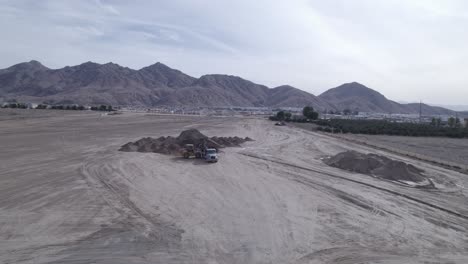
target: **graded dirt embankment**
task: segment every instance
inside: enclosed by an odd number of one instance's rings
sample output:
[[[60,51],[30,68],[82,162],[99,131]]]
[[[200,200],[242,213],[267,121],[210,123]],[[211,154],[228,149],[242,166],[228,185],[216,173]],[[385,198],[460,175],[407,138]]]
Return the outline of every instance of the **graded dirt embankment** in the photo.
[[[119,150],[126,152],[151,152],[165,154],[179,154],[183,149],[185,144],[203,145],[209,148],[214,148],[219,149],[219,148],[240,146],[240,144],[253,140],[248,137],[242,138],[236,136],[234,137],[208,137],[196,129],[190,129],[182,132],[178,137],[164,136],[157,138],[146,137],[134,142],[130,142],[122,146]]]

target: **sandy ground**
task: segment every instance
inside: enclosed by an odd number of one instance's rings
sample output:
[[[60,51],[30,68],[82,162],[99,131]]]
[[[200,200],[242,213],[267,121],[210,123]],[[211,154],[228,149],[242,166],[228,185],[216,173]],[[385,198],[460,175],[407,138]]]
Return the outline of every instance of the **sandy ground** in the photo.
[[[429,137],[412,137],[396,136],[374,135],[347,135],[347,136],[372,143],[375,143],[394,148],[398,148],[405,151],[423,155],[428,155],[441,160],[444,161],[459,163],[464,165],[468,165],[468,139],[447,138]]]
[[[268,121],[259,119],[164,116],[137,114],[102,116],[96,113],[18,110],[14,112],[1,110],[0,118],[0,263],[302,263],[468,263],[468,206],[468,176],[420,162],[303,130],[286,127],[275,127]],[[145,136],[176,136],[186,128],[196,128],[209,136],[247,136],[257,140],[245,144],[240,148],[226,148],[220,155],[220,161],[214,164],[151,153],[129,153],[116,151],[121,145]],[[421,167],[437,186],[437,190],[416,189],[364,175],[347,172],[325,165],[320,159],[349,149],[386,155]]]

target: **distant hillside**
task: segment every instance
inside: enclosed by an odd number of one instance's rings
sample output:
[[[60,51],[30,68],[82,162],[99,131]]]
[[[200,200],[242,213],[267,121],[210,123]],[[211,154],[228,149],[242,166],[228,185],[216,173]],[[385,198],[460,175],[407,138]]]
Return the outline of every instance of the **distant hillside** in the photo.
[[[468,120],[468,111],[461,111],[463,112],[459,112],[459,117],[463,118],[467,118]]]
[[[311,105],[320,110],[332,108],[332,106],[313,95],[290,86],[283,86],[272,89],[235,76],[223,75],[206,75],[197,79],[169,67],[161,63],[157,63],[139,70],[130,69],[113,63],[101,64],[87,62],[76,66],[66,67],[59,69],[49,69],[36,61],[24,62],[0,71],[0,97],[31,102],[37,102],[93,104],[106,104],[126,106],[133,105],[149,107],[154,106],[185,106],[189,107],[206,106],[290,107],[302,107],[306,105]]]
[[[310,105],[317,109],[323,110],[327,110],[336,109],[336,107],[312,94],[306,92],[287,85],[283,85],[269,90],[270,94],[267,104],[273,106],[283,106],[297,107],[301,108],[307,105]]]
[[[408,104],[400,104],[388,99],[383,95],[376,91],[356,82],[344,84],[335,88],[330,89],[318,96],[321,99],[335,106],[340,110],[349,109],[353,111],[383,113],[400,113],[404,114],[415,113],[419,113],[420,109],[420,104],[416,103]],[[422,112],[427,115],[454,114],[454,111],[439,107],[435,107],[423,104],[422,105]]]
[[[381,94],[359,83],[348,83],[329,90],[317,96],[287,85],[271,88],[235,76],[216,74],[205,75],[199,78],[195,78],[161,63],[154,64],[139,70],[135,70],[112,63],[101,64],[88,62],[75,66],[69,66],[59,69],[49,69],[36,60],[22,63],[0,70],[0,99],[6,100],[13,99],[24,102],[49,103],[82,104],[86,105],[109,104],[115,106],[139,106],[143,107],[166,106],[203,107],[228,106],[261,107],[303,107],[309,104],[320,111],[329,110],[342,110],[347,109],[368,112],[393,113],[419,113],[419,104],[399,104],[386,98]],[[453,111],[438,107],[423,105],[423,114],[453,114]]]
[[[448,109],[436,106],[431,106],[426,104],[422,104],[421,106],[422,114],[425,115],[431,114],[432,115],[455,115],[455,111]],[[407,113],[419,113],[420,105],[419,103],[411,103],[407,104],[402,104],[402,108],[403,106],[405,110],[406,109]]]

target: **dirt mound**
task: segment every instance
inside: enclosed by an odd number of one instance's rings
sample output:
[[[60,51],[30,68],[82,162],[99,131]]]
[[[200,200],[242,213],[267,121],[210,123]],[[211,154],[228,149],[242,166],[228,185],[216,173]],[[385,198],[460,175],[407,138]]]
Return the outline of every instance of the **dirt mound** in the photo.
[[[118,151],[133,152],[152,152],[165,154],[169,154],[173,153],[180,152],[181,146],[177,142],[176,138],[170,137],[162,137],[155,139],[156,138],[146,137],[148,138],[143,138],[135,142],[130,142],[122,146]]]
[[[373,170],[379,167],[384,163],[387,158],[371,154],[370,155],[366,155],[353,151],[346,152],[340,153],[333,157],[332,157],[325,161],[328,165],[351,171],[365,174],[369,174]]]
[[[208,139],[208,137],[204,135],[199,131],[196,129],[191,129],[181,132],[181,133],[177,138],[178,142],[182,144],[193,144],[193,142],[197,142],[206,139]]]
[[[346,151],[329,158],[324,161],[327,165],[345,170],[346,170],[369,175],[386,180],[395,181],[408,185],[421,186],[432,185],[431,181],[423,175],[424,171],[410,164],[390,159],[384,156],[373,154],[365,154],[354,151]]]
[[[122,146],[118,151],[133,152],[150,152],[166,154],[179,154],[183,149],[185,144],[192,144],[196,145],[203,144],[209,148],[215,148],[217,149],[225,147],[234,147],[248,141],[253,141],[249,138],[231,137],[208,137],[196,129],[184,130],[178,137],[162,137],[156,138],[146,137],[134,142],[130,142]]]
[[[380,176],[383,178],[396,181],[413,182],[422,182],[426,180],[426,176],[422,175],[422,170],[417,168],[412,165],[403,162],[391,160],[382,166],[374,170],[373,174]]]

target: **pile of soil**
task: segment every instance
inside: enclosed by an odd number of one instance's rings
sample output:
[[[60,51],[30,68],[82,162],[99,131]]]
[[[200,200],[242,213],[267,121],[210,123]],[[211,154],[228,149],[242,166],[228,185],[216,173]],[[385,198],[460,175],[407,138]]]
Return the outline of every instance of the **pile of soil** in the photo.
[[[384,156],[373,154],[365,154],[354,151],[346,151],[338,154],[323,161],[328,165],[345,170],[368,175],[387,180],[400,182],[404,184],[411,185],[414,183],[419,186],[425,184],[432,185],[432,183],[423,173],[424,171],[410,164],[390,159]]]
[[[249,138],[231,137],[213,137],[209,138],[196,129],[184,130],[178,137],[170,137],[172,136],[165,137],[153,138],[149,137],[143,138],[135,142],[130,142],[122,146],[118,151],[133,152],[151,152],[165,154],[178,154],[183,151],[185,144],[195,144],[193,145],[203,144],[209,148],[214,148],[219,149],[219,148],[240,146],[240,144],[253,140]]]

